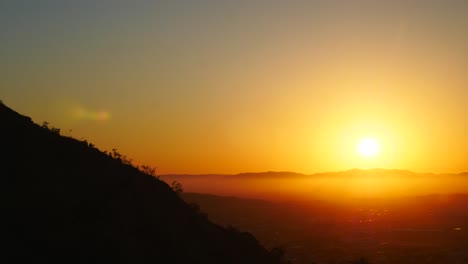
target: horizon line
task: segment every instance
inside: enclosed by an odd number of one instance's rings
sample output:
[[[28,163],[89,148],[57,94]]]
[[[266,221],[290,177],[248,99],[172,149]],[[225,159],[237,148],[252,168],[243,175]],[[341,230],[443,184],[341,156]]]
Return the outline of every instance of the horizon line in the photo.
[[[309,173],[304,173],[292,171],[280,171],[269,170],[263,171],[250,171],[234,173],[211,173],[213,172],[207,173],[168,173],[156,174],[159,176],[183,175],[202,175],[206,176],[210,175],[217,176],[224,176],[252,174],[277,174],[282,173],[297,174],[307,176],[329,173],[339,173],[355,171],[363,171],[367,172],[372,171],[394,171],[411,173],[416,174],[421,174],[444,175],[457,175],[464,174],[468,173],[468,171],[452,172],[443,172],[439,173],[433,172],[419,172],[406,169],[394,169],[376,168],[366,169],[354,168],[345,170],[329,171],[318,172],[307,174]]]

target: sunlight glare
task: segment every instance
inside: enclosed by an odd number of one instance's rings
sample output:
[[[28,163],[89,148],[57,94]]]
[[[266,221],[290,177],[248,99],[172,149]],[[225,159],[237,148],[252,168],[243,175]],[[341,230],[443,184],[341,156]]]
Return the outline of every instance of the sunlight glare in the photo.
[[[378,154],[380,146],[377,140],[371,138],[367,138],[360,141],[357,146],[357,150],[360,155],[366,157],[372,157]]]

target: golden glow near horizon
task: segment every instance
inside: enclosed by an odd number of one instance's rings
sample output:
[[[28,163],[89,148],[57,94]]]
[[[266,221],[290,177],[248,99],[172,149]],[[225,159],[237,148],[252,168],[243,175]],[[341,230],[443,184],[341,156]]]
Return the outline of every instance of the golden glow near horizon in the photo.
[[[359,142],[357,146],[357,150],[360,155],[367,158],[376,156],[379,153],[380,149],[380,145],[378,141],[376,139],[372,138],[365,138],[360,141]]]
[[[468,110],[467,67],[468,49],[468,1],[233,1],[140,1],[110,1],[106,4],[95,4],[90,1],[45,1],[25,6],[19,1],[10,1],[0,8],[0,96],[4,103],[38,123],[46,121],[79,139],[85,138],[103,150],[117,149],[138,163],[158,167],[158,173],[235,173],[249,171],[294,171],[308,173],[351,169],[390,168],[426,172],[468,172]],[[356,145],[363,136],[375,136],[382,149],[380,155],[372,156],[373,146],[364,147],[363,155],[356,154]]]

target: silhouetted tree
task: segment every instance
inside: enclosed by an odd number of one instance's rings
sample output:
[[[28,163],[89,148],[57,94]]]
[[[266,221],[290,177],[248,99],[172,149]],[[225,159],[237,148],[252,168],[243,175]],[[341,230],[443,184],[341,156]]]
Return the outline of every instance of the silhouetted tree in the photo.
[[[171,184],[171,189],[178,194],[181,194],[183,192],[183,188],[182,184],[176,181],[173,181]]]

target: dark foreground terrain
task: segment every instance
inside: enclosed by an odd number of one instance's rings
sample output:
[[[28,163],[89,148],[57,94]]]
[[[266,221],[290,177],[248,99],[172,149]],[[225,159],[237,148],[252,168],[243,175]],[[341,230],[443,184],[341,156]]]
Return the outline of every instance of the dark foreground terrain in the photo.
[[[264,200],[227,197],[206,194],[186,193],[182,195],[186,201],[198,204],[211,220],[223,225],[231,225],[253,233],[265,246],[282,245],[291,259],[297,264],[324,263],[350,263],[349,260],[365,256],[371,263],[382,264],[468,264],[468,195],[459,194],[447,195],[433,195],[386,199],[362,199],[350,200],[346,203],[333,203],[315,200],[299,202],[272,202]]]
[[[2,158],[1,163],[0,206],[1,214],[0,223],[2,244],[0,258],[0,263],[197,263],[204,264],[237,263],[241,264],[280,263],[280,254],[276,251],[271,252],[262,247],[252,235],[232,229],[226,229],[209,221],[195,209],[187,204],[165,183],[140,171],[117,156],[103,153],[87,142],[61,136],[58,129],[35,125],[30,118],[20,115],[0,103],[1,143]]]

